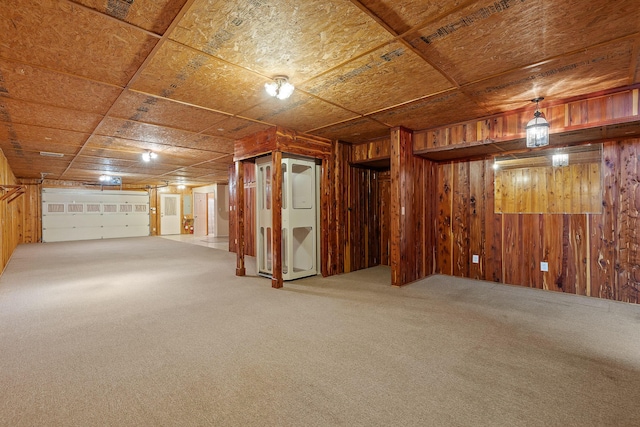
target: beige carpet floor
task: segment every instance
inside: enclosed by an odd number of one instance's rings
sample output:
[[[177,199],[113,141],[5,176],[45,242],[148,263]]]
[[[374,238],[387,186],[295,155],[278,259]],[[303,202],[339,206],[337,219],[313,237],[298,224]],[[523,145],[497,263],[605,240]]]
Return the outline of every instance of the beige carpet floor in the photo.
[[[286,283],[282,290],[271,289],[269,280],[257,277],[235,278],[235,254],[155,237],[144,238],[20,245],[0,279],[0,426],[583,426],[640,426],[640,306],[436,275],[400,289],[390,287],[390,269],[380,267],[329,278],[314,277]]]

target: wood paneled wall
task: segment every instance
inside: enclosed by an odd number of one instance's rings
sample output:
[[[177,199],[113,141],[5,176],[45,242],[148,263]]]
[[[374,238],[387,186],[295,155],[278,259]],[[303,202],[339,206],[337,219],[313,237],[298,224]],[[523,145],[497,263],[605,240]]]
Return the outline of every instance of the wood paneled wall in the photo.
[[[434,213],[433,204],[434,184],[434,163],[413,155],[412,146],[412,132],[402,128],[394,128],[391,133],[391,181],[390,186],[391,200],[390,261],[393,286],[400,286],[425,277],[433,271],[433,228],[427,225],[432,223]]]
[[[497,212],[504,213],[598,213],[602,212],[601,195],[601,163],[572,164],[564,167],[533,167],[503,170],[499,169],[495,173],[496,191],[495,208]]]
[[[3,271],[16,247],[20,243],[19,228],[22,221],[21,205],[24,194],[9,203],[9,198],[0,202],[0,272]],[[4,153],[0,149],[0,185],[12,186],[18,184],[15,177],[12,172]],[[12,189],[8,187],[0,192],[0,197]]]
[[[256,257],[256,180],[255,163],[250,161],[242,162],[244,175],[243,177],[244,185],[244,233],[245,237],[244,242],[245,248],[243,254]],[[232,214],[237,208],[237,181],[235,177],[235,168],[232,164],[229,169],[229,206],[230,211],[229,220],[229,248],[230,252],[236,252],[237,247],[236,230],[235,222],[237,216]]]
[[[482,160],[439,164],[436,169],[437,192],[436,203],[436,272],[446,274],[636,303],[640,303],[640,184],[640,140],[605,142],[601,166],[603,173],[602,213],[560,214],[500,214],[494,212],[494,173],[491,160]],[[540,262],[548,262],[549,272],[540,272]],[[479,264],[472,263],[473,255],[479,255]]]
[[[378,186],[379,174],[386,175],[389,184],[389,172],[380,172],[376,170],[351,166],[354,146],[336,141],[332,146],[331,153],[322,167],[323,184],[321,190],[324,194],[321,211],[322,218],[321,242],[322,262],[321,271],[324,276],[334,275],[370,267],[381,263],[381,204],[379,198],[381,191]],[[255,171],[253,163],[244,162],[245,212],[245,254],[255,256]],[[230,208],[233,212],[236,201],[235,176],[234,168],[230,168]],[[235,216],[230,214],[230,251],[235,252],[237,247],[233,223]],[[390,204],[387,199],[386,207]]]
[[[606,122],[623,121],[628,118],[638,116],[638,88],[615,90],[601,95],[572,101],[551,103],[543,101],[539,108],[551,125],[551,133],[555,133],[562,129],[576,127],[595,126]],[[526,123],[533,117],[534,105],[530,109],[517,111],[478,121],[472,121],[425,131],[415,132],[414,149],[417,152],[427,149],[487,140],[496,141],[507,140],[524,135]]]

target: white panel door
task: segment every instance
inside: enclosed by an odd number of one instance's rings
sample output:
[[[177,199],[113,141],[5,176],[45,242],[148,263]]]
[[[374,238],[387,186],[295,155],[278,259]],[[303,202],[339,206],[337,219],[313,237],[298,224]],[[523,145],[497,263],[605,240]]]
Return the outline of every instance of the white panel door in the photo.
[[[194,193],[194,235],[199,236],[205,236],[207,233],[207,193]]]
[[[171,235],[180,234],[181,223],[180,222],[180,195],[172,194],[161,194],[161,235]]]

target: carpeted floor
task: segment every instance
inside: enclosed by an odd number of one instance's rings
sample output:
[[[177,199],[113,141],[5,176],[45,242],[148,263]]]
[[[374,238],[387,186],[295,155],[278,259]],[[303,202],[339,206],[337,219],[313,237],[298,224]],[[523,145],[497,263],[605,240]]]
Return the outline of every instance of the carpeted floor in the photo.
[[[317,277],[286,283],[282,290],[271,289],[269,280],[257,277],[235,278],[235,254],[155,237],[144,238],[20,245],[0,280],[0,425],[7,426],[411,426],[635,426],[640,424],[640,306],[441,276],[436,276],[399,289],[389,287],[390,272],[385,266],[324,279]]]

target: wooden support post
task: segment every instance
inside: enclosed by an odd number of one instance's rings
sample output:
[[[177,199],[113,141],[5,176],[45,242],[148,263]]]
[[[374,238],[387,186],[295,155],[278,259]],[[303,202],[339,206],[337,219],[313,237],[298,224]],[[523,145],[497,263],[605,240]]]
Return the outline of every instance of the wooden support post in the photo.
[[[272,220],[272,260],[273,264],[272,273],[272,288],[283,288],[282,249],[282,182],[283,178],[282,169],[282,154],[279,150],[272,153]]]
[[[331,253],[329,244],[330,240],[329,236],[330,234],[329,215],[331,190],[330,171],[330,158],[326,156],[322,158],[321,171],[321,178],[320,189],[321,193],[320,202],[320,258],[321,262],[320,271],[323,277],[329,276],[329,266],[331,258]]]
[[[424,200],[425,194],[424,170],[425,162],[413,155],[412,134],[410,130],[402,128],[394,128],[391,133],[391,225],[390,244],[391,248],[390,261],[393,286],[401,286],[421,278],[425,276],[427,271],[425,264],[425,205]],[[431,193],[427,197],[434,197]]]
[[[244,260],[245,241],[244,224],[245,217],[244,212],[245,201],[244,198],[244,166],[242,161],[236,161],[235,164],[236,186],[236,195],[235,199],[236,211],[236,219],[235,224],[236,228],[235,236],[237,240],[236,251],[236,257],[237,263],[236,272],[236,276],[245,276],[246,272]]]

